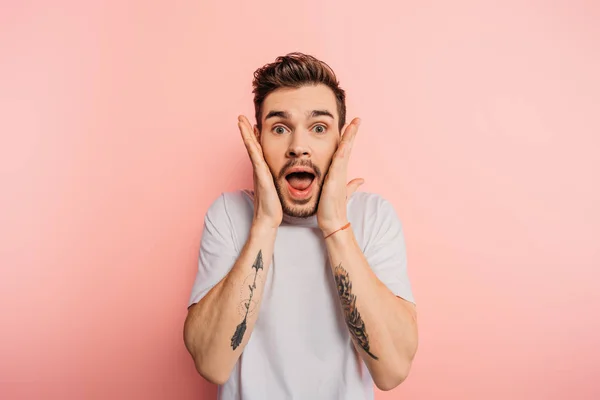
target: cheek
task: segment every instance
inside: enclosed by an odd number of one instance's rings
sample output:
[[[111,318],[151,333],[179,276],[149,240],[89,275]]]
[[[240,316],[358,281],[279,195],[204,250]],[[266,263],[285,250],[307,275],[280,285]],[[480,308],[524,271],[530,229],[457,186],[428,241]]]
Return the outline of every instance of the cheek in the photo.
[[[333,143],[328,143],[328,145],[323,147],[316,153],[313,161],[320,167],[323,174],[326,173],[331,163],[334,154],[337,148],[337,142]]]
[[[339,135],[336,134],[335,136],[329,136],[326,141],[323,142],[321,147],[321,151],[328,159],[331,158],[337,149],[339,145],[340,141],[339,139]]]
[[[273,143],[268,141],[264,141],[261,144],[262,149],[265,160],[270,169],[272,174],[276,177],[283,166],[285,162],[285,149],[283,150],[278,147],[281,147]]]

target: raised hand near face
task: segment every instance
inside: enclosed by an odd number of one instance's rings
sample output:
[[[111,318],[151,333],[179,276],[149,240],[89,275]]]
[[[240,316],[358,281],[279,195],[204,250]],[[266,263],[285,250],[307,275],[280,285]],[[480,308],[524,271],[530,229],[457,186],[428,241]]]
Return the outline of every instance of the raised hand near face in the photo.
[[[343,132],[341,141],[336,151],[333,156],[331,164],[325,178],[317,213],[318,224],[324,235],[326,236],[345,225],[348,222],[346,213],[347,209],[347,199],[364,183],[364,179],[360,178],[356,178],[347,183],[347,171],[350,155],[360,123],[360,118],[354,118],[351,123],[347,125]]]
[[[281,203],[276,190],[272,174],[265,160],[261,146],[255,134],[254,134],[250,123],[245,116],[239,116],[238,121],[238,126],[253,166],[254,196],[254,216],[253,225],[268,228],[277,228],[282,222],[283,213]]]

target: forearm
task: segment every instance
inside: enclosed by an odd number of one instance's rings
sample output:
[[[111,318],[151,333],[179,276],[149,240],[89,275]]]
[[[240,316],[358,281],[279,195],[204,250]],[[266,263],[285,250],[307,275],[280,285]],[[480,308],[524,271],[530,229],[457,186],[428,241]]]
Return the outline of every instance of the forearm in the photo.
[[[376,384],[381,389],[388,390],[396,386],[407,377],[417,347],[417,328],[415,311],[411,304],[395,296],[377,277],[370,267],[357,242],[351,229],[346,229],[338,232],[325,240],[345,319],[358,352],[367,365]]]
[[[194,359],[198,372],[208,380],[214,383],[220,384],[227,380],[232,369],[243,350],[252,332],[259,310],[265,281],[272,257],[276,233],[276,229],[253,225],[249,237],[236,262],[226,277],[211,289],[202,300],[190,308],[184,329],[184,336],[186,347]]]

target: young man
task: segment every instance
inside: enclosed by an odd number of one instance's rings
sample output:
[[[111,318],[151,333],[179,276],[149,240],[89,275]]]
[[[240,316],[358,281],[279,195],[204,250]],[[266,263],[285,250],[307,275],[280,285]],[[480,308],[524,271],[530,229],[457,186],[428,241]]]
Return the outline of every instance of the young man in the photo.
[[[212,203],[206,215],[200,251],[199,268],[191,294],[189,311],[184,330],[185,343],[200,375],[219,386],[219,399],[266,400],[300,399],[313,400],[360,400],[373,398],[373,382],[382,390],[393,389],[406,378],[417,349],[417,327],[414,301],[407,273],[405,248],[402,226],[391,204],[379,195],[355,191],[364,181],[355,179],[347,183],[347,165],[360,120],[345,123],[345,96],[331,68],[310,55],[291,53],[257,70],[253,81],[256,125],[252,128],[247,118],[239,116],[238,126],[254,168],[254,189],[224,193]]]

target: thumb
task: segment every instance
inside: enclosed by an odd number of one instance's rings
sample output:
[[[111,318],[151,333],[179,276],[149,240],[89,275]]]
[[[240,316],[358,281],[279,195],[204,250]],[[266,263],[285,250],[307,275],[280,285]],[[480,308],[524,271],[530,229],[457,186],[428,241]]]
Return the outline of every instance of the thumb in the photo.
[[[354,179],[348,183],[346,189],[346,193],[347,199],[350,198],[353,193],[365,182],[364,179],[360,178],[355,178],[357,179]]]

